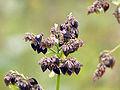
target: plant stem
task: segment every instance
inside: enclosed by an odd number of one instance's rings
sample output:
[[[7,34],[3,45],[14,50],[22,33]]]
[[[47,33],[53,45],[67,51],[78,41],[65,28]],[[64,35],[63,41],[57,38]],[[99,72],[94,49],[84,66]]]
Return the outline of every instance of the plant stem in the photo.
[[[50,48],[48,48],[49,50],[56,54],[57,54],[57,53],[54,49]]]
[[[110,54],[117,50],[119,47],[120,49],[120,43],[119,45],[112,49],[109,53]]]
[[[60,86],[60,75],[57,75],[57,81],[56,90],[59,90]]]

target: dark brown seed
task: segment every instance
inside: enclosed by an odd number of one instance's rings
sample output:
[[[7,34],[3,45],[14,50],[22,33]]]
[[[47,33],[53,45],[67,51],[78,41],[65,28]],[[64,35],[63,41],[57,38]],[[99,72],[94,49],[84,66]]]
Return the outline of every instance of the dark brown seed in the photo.
[[[81,68],[74,68],[75,73],[78,75],[80,71]]]
[[[104,2],[102,6],[103,8],[105,13],[109,8],[109,3],[105,2],[105,4]]]
[[[77,28],[78,28],[78,23],[79,22],[75,21],[74,22],[72,25],[72,27]]]
[[[36,79],[34,78],[29,78],[28,83],[29,83],[34,86],[35,85],[39,84],[38,83]]]
[[[12,77],[11,79],[11,83],[14,85],[16,82],[15,77]]]
[[[60,74],[60,71],[58,67],[56,66],[57,67],[53,68],[53,70],[56,74]]]
[[[41,51],[42,53],[42,47],[41,49],[39,45],[37,45],[37,49],[38,55]]]
[[[7,87],[9,85],[11,80],[10,76],[5,76],[4,81]]]
[[[65,67],[60,67],[62,73],[65,75],[67,71],[67,68]]]
[[[37,35],[36,34],[35,40],[39,43],[37,44],[41,44],[42,36],[41,34]]]
[[[56,58],[55,62],[53,63],[56,64],[58,67],[59,65],[59,58]]]
[[[62,32],[63,28],[63,24],[60,25],[60,29]]]
[[[41,68],[44,73],[47,69],[49,67],[46,65],[41,65]]]
[[[37,46],[36,46],[32,43],[31,42],[31,46],[35,52],[37,50]]]
[[[71,76],[72,72],[71,70],[67,70],[68,75]]]
[[[47,50],[47,48],[43,49],[45,50],[42,49],[42,53],[45,54],[46,54]]]

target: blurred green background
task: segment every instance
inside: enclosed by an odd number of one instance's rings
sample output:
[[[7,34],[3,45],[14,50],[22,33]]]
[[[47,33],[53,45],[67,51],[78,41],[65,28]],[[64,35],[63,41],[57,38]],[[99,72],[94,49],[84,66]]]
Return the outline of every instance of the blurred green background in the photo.
[[[55,90],[56,86],[56,76],[53,78],[48,78],[48,74],[51,73],[47,70],[44,74],[41,70],[40,65],[39,67],[38,62],[45,55],[41,54],[38,54],[32,50],[31,46],[30,48],[30,43],[25,43],[23,38],[26,32],[32,32],[36,34],[43,33],[45,33],[44,38],[49,36],[51,27],[53,27],[54,23],[56,23],[61,24],[65,22],[67,16],[71,11],[73,14],[79,22],[80,37],[79,38],[83,40],[85,45],[78,50],[78,51],[71,55],[75,57],[84,65],[79,75],[73,75],[69,77],[62,75],[61,76],[61,81],[60,90],[120,90],[120,55],[120,49],[119,49],[112,54],[116,59],[116,63],[114,68],[112,69],[114,70],[107,69],[107,70],[103,77],[95,83],[92,80],[93,74],[95,70],[98,63],[98,61],[99,53],[105,49],[110,49],[110,50],[119,44],[120,44],[120,24],[118,24],[116,20],[112,14],[114,12],[115,6],[111,4],[110,8],[107,12],[107,13],[99,15],[93,14],[87,16],[87,7],[92,4],[94,0],[39,0],[0,0],[0,90],[10,90],[8,86],[7,88],[4,83],[3,79],[6,73],[10,70],[16,70],[21,73],[22,73],[26,76],[31,77],[35,77],[43,87],[46,90]]]

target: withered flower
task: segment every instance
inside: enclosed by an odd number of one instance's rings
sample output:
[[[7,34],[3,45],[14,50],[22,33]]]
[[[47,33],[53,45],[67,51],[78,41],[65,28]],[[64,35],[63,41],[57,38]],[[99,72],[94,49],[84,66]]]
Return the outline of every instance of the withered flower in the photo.
[[[102,53],[101,54],[99,60],[99,62],[103,62],[104,63],[106,67],[111,68],[113,68],[115,63],[115,58],[111,56],[105,52],[104,52]]]
[[[108,2],[104,2],[103,1],[102,6],[104,10],[105,13],[109,8],[109,3]]]
[[[120,25],[120,7],[118,6],[113,14],[117,20]]]
[[[69,54],[74,52],[78,50],[78,48],[83,46],[83,42],[84,41],[80,40],[71,39],[69,42],[62,46],[63,51],[65,56],[68,56]]]
[[[20,74],[16,71],[10,70],[6,75],[4,78],[4,83],[5,81],[6,86],[9,86],[10,82],[13,86],[14,85],[18,86],[20,90],[41,90],[43,89],[38,83],[35,78],[26,78],[21,74]],[[38,89],[38,88],[39,88],[40,89]]]
[[[92,13],[98,13],[104,10],[105,13],[109,8],[109,3],[104,1],[105,0],[95,0],[95,1],[92,6],[91,4],[91,7],[88,7],[88,15]]]
[[[44,73],[48,68],[51,72],[53,70],[56,74],[60,74],[59,65],[60,60],[59,59],[57,56],[54,56],[50,58],[49,57],[45,57],[43,58],[39,61],[39,65],[41,65],[41,68]]]
[[[105,72],[106,68],[111,68],[111,70],[114,66],[115,62],[115,58],[111,56],[110,56],[109,52],[111,51],[106,51],[108,52],[105,51],[101,53],[99,59],[99,63],[97,69],[94,74],[93,80],[96,81],[96,79],[98,79],[103,76],[104,72]]]
[[[105,72],[106,68],[105,64],[102,62],[100,63],[99,63],[93,77],[94,82],[95,81],[103,76],[104,72]]]
[[[80,70],[83,65],[74,58],[67,58],[67,56],[71,53],[73,53],[78,50],[78,48],[83,46],[83,44],[84,44],[82,40],[78,40],[79,33],[79,29],[78,28],[79,24],[78,22],[72,14],[71,12],[67,17],[67,19],[62,25],[61,23],[59,27],[58,28],[58,24],[54,24],[54,26],[55,27],[51,28],[50,32],[51,34],[49,38],[43,39],[43,34],[36,35],[32,34],[28,34],[24,37],[25,39],[25,41],[32,41],[31,44],[32,47],[35,52],[36,50],[39,54],[41,51],[44,55],[46,53],[48,48],[50,48],[48,49],[56,55],[56,56],[49,57],[45,57],[43,58],[39,61],[39,65],[40,65],[43,72],[44,72],[48,69],[50,71],[52,71],[57,74],[60,75],[60,69],[62,73],[65,74],[67,73],[69,76],[73,73],[75,72],[78,75],[80,71]],[[52,48],[54,45],[56,48],[57,49]]]
[[[50,38],[42,39],[43,35],[43,34],[36,35],[27,33],[25,37],[24,38],[26,42],[29,41],[31,41],[31,46],[33,49],[33,50],[38,52],[38,55],[41,51],[43,54],[46,54],[47,50],[47,48],[50,48],[54,46],[55,44],[54,40],[53,40]]]
[[[69,76],[70,75],[75,72],[77,75],[79,74],[80,70],[83,65],[79,62],[75,59],[77,58],[72,57],[70,58],[66,58],[62,63],[60,66],[61,71],[65,76],[66,72]]]

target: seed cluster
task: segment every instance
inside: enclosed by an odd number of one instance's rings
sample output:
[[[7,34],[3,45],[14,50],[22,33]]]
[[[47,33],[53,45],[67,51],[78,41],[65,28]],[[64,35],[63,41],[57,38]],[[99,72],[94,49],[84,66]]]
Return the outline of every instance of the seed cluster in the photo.
[[[88,7],[88,15],[92,13],[98,13],[104,10],[105,13],[109,8],[109,3],[104,1],[105,0],[95,0],[95,1],[91,7]]]
[[[83,65],[84,64],[82,64],[76,60],[77,59],[73,57],[71,58],[66,58],[62,63],[60,66],[61,71],[65,76],[66,72],[69,76],[70,75],[75,72],[77,75],[79,74],[80,70]]]
[[[50,57],[46,57],[42,58],[39,62],[39,66],[40,65],[43,72],[45,72],[48,68],[48,70],[53,71],[57,74],[60,74],[61,71],[64,74],[68,73],[66,74],[70,75],[75,72],[77,74],[79,73],[81,68],[83,65],[74,58],[68,58],[67,56],[71,53],[73,53],[78,50],[78,48],[83,46],[84,44],[82,40],[78,40],[79,33],[78,26],[78,22],[72,14],[71,12],[67,17],[67,20],[62,24],[58,27],[58,24],[54,24],[56,25],[52,28],[51,28],[50,32],[51,34],[49,38],[43,39],[43,34],[36,35],[27,33],[24,38],[26,42],[29,41],[31,41],[31,45],[34,51],[37,51],[38,53],[42,52],[44,54],[46,53],[48,48],[55,54],[57,55],[55,56]],[[57,49],[52,48],[54,45],[56,48]]]
[[[105,52],[101,53],[101,54],[99,58],[99,63],[96,71],[95,72],[93,79],[94,80],[98,79],[103,76],[104,72],[105,72],[106,68],[111,68],[111,70],[114,66],[115,62],[115,58],[109,55],[108,52]]]
[[[105,72],[106,68],[105,64],[102,62],[100,63],[99,63],[93,77],[94,82],[95,81],[103,76],[104,72]]]
[[[54,46],[55,44],[54,40],[53,40],[50,38],[49,37],[45,39],[42,39],[43,35],[43,34],[36,35],[28,33],[27,33],[24,38],[26,42],[29,41],[31,41],[31,48],[32,46],[33,50],[39,52],[37,53],[43,52],[41,53],[46,54],[47,50],[47,48],[50,48]]]
[[[31,47],[34,49],[32,50],[39,52],[37,53],[43,52],[41,53],[46,54],[47,50],[47,48],[51,48],[55,45],[57,45],[55,44],[59,45],[60,48],[61,46],[65,55],[66,56],[70,55],[69,54],[74,52],[77,51],[78,48],[83,46],[83,42],[84,41],[80,40],[77,39],[79,35],[78,24],[78,22],[72,14],[71,12],[67,17],[67,19],[64,24],[61,24],[59,29],[57,24],[55,24],[55,27],[51,28],[51,32],[50,30],[51,34],[50,37],[46,38],[47,39],[42,39],[43,35],[43,34],[36,35],[28,33],[26,34],[24,38],[26,42],[29,41],[31,41]]]
[[[120,24],[120,7],[118,6],[115,11],[114,13],[113,13],[119,24]]]
[[[83,42],[84,41],[80,40],[71,39],[70,41],[62,46],[63,51],[65,56],[68,56],[69,54],[74,52],[78,50],[78,48],[83,46]]]
[[[64,24],[61,24],[60,27],[60,31],[59,29],[54,27],[52,28],[51,29],[51,34],[52,32],[51,36],[57,39],[58,39],[59,47],[63,46],[62,47],[65,57],[66,56],[70,55],[69,54],[74,52],[77,51],[78,48],[83,46],[83,42],[84,41],[80,40],[77,39],[79,35],[78,25],[78,21],[76,20],[74,16],[72,16],[71,12],[67,17],[67,19]]]
[[[59,42],[59,44],[60,46],[64,44],[65,43],[69,42],[70,39],[73,39],[78,38],[79,34],[78,26],[78,22],[75,18],[74,15],[73,17],[71,13],[70,15],[68,15],[67,19],[64,24],[61,24],[60,27]]]
[[[51,72],[53,70],[56,74],[60,74],[59,66],[60,60],[57,56],[54,56],[50,58],[49,57],[45,57],[43,58],[39,61],[39,65],[41,65],[41,68],[44,73],[48,68]]]
[[[16,71],[11,70],[11,71],[8,72],[4,78],[4,83],[5,81],[6,86],[9,86],[10,82],[12,85],[16,85],[14,84],[18,85],[19,89],[22,90],[44,90],[42,88],[38,83],[35,78],[26,78],[22,75],[24,74],[20,74]]]
[[[50,71],[54,71],[56,74],[60,74],[60,69],[61,71],[65,76],[66,72],[69,76],[70,75],[75,72],[77,74],[79,74],[80,70],[83,65],[79,62],[75,59],[77,58],[71,57],[73,58],[67,58],[63,60],[58,58],[57,56],[54,56],[50,58],[48,57],[43,58],[39,61],[39,65],[41,65],[41,68],[44,73],[48,68]]]

